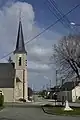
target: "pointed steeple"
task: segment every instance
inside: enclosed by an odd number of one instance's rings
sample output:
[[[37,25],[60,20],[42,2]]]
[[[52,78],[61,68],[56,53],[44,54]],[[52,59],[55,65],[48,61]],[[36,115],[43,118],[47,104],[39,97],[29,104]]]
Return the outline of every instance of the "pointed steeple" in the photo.
[[[23,33],[21,20],[21,16],[20,15],[19,22],[18,34],[17,39],[16,48],[14,52],[14,54],[17,53],[27,53],[25,49],[24,38]]]

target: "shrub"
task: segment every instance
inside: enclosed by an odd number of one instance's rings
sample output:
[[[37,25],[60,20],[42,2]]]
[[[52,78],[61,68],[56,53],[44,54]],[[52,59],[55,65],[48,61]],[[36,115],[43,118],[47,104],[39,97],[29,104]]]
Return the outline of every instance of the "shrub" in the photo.
[[[3,106],[4,102],[4,95],[0,94],[0,106]]]
[[[22,98],[20,98],[19,101],[26,102],[26,100]]]
[[[79,96],[76,101],[76,102],[80,103],[80,96]]]
[[[80,100],[80,96],[79,95],[78,100]]]
[[[28,100],[31,101],[33,100],[32,96],[28,96]]]

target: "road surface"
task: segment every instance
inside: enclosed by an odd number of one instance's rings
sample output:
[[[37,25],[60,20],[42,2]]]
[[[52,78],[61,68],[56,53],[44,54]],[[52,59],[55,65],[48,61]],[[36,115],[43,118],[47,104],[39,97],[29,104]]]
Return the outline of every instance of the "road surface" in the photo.
[[[38,107],[39,108],[31,107],[27,106],[29,107],[14,107],[16,106],[12,107],[7,107],[9,106],[6,107],[2,110],[0,112],[0,120],[80,120],[80,117],[71,117],[67,116],[69,117],[63,116],[57,116],[46,114],[42,111],[42,109]]]

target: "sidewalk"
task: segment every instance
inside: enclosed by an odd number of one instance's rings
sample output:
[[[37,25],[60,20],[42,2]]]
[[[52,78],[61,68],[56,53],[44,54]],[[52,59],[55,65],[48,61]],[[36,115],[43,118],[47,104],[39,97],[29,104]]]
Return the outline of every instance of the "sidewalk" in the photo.
[[[51,100],[42,100],[44,101],[39,101],[33,102],[35,101],[31,102],[25,102],[27,103],[23,102],[25,103],[20,102],[16,102],[12,103],[13,102],[9,103],[4,103],[4,106],[11,107],[15,107],[13,106],[18,107],[32,107],[30,106],[35,107],[39,107],[46,104],[49,104],[54,106],[55,105],[55,101]],[[80,107],[80,103],[69,103],[70,106],[76,107]],[[62,105],[62,102],[56,102],[56,105]]]

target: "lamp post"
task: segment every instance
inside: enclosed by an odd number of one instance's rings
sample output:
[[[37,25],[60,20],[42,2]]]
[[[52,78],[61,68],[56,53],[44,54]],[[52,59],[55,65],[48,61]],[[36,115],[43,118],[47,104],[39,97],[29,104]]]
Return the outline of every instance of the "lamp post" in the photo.
[[[58,70],[56,70],[56,88],[57,86],[57,76]]]
[[[70,24],[71,26],[76,28],[76,32],[80,33],[78,32],[80,32],[78,28],[80,27],[80,24],[74,23],[76,22],[71,22]]]
[[[78,26],[80,26],[80,24],[76,24],[75,22],[71,22],[70,24],[77,27]]]

